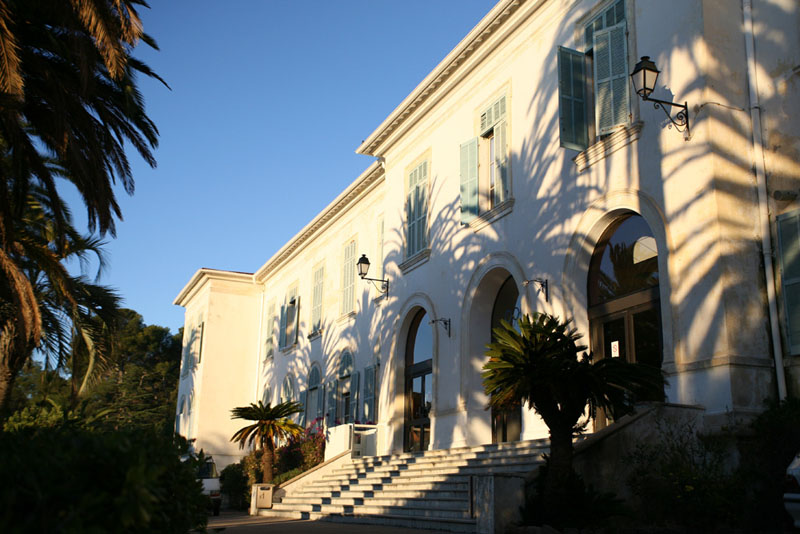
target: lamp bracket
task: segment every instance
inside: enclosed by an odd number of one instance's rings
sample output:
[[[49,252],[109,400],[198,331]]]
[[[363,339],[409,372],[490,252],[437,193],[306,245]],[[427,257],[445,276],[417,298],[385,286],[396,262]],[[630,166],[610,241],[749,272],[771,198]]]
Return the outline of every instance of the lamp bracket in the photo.
[[[449,338],[451,335],[451,326],[450,319],[444,318],[437,318],[429,321],[429,324],[441,323],[442,325],[445,329],[448,336]]]
[[[360,278],[363,280],[371,281],[379,292],[384,293],[388,295],[389,287],[389,279],[379,279],[369,278],[365,276]],[[377,284],[380,283],[380,285]]]
[[[675,126],[676,130],[684,133],[684,137],[687,142],[691,138],[690,130],[688,104],[687,101],[683,104],[652,98],[641,94],[643,101],[648,101],[653,103],[655,108],[663,110],[665,114],[672,124],[669,127]],[[673,118],[665,106],[676,107],[680,109]]]
[[[545,302],[549,302],[549,287],[548,280],[543,278],[534,278],[536,279],[524,280],[522,284],[527,287],[531,282],[539,286],[537,292],[543,292],[545,297]]]

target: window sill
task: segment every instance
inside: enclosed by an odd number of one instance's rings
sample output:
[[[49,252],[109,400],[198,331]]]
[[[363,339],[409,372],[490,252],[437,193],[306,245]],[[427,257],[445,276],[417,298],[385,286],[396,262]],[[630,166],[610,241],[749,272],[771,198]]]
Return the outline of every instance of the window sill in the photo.
[[[425,263],[429,260],[431,252],[430,248],[426,248],[412,256],[398,266],[402,273],[406,274],[416,268]]]
[[[293,350],[297,347],[297,343],[294,343],[294,344],[279,348],[280,352],[285,354]]]
[[[573,158],[580,174],[594,164],[604,159],[611,154],[639,139],[643,124],[642,120],[627,126],[623,127],[601,139],[590,146]]]
[[[321,337],[323,332],[323,331],[322,327],[312,332],[307,335],[307,339],[310,341]]]
[[[488,225],[498,220],[512,212],[514,204],[514,198],[510,198],[494,208],[479,215],[466,225],[474,231],[477,232]]]
[[[356,314],[356,312],[355,311],[351,311],[342,315],[338,318],[336,322],[340,324],[346,322],[347,322],[355,318]]]

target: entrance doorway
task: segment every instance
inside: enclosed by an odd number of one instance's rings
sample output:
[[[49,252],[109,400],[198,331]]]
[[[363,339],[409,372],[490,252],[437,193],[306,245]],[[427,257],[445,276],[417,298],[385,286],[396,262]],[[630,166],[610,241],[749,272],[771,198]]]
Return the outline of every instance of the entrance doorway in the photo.
[[[598,358],[622,358],[630,362],[638,362],[661,368],[662,361],[662,337],[659,292],[658,253],[655,239],[646,221],[639,215],[631,214],[617,220],[607,230],[597,245],[590,263],[588,285],[590,340],[593,353]],[[601,427],[605,421],[599,420]]]
[[[501,321],[505,320],[512,324],[518,319],[520,311],[518,306],[519,292],[513,277],[509,276],[499,290],[492,309],[491,326],[491,341],[495,342],[494,328],[501,326]],[[503,410],[492,408],[492,443],[496,443],[521,440],[521,405],[513,408]]]
[[[432,364],[433,342],[432,329],[425,311],[421,309],[415,315],[410,326],[406,345],[405,370],[405,417],[404,450],[409,451],[423,451],[428,449],[430,442],[430,421],[429,414],[432,404]]]

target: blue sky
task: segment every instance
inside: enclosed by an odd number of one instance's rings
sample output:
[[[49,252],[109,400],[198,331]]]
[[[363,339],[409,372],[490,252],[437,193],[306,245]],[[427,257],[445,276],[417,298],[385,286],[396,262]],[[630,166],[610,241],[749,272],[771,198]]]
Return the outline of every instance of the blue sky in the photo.
[[[137,192],[130,198],[118,187],[124,221],[118,224],[116,239],[109,239],[105,249],[109,265],[99,281],[116,288],[124,300],[123,305],[141,312],[147,324],[160,324],[176,331],[183,323],[183,309],[172,304],[173,299],[200,267],[249,272],[256,270],[357,177],[373,160],[355,153],[356,148],[476,24],[495,5],[495,0],[342,0],[338,1],[238,0],[225,2],[206,0],[151,0],[151,9],[141,9],[144,28],[160,44],[158,53],[140,45],[134,52],[166,80],[172,91],[151,80],[140,79],[148,113],[160,129],[160,144],[155,153],[159,166],[152,170],[130,150]],[[72,208],[78,224],[85,224],[84,208],[78,204]]]

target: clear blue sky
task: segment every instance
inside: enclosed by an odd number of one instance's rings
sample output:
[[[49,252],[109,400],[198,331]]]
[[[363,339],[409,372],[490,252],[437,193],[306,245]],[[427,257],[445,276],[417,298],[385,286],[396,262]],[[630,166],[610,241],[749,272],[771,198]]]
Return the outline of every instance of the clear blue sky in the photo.
[[[158,41],[160,52],[140,46],[134,52],[169,83],[171,91],[148,79],[139,80],[149,114],[160,130],[160,145],[155,154],[159,165],[153,171],[130,150],[137,192],[131,197],[117,189],[124,219],[117,227],[117,239],[109,239],[106,249],[109,266],[99,281],[118,290],[125,306],[142,313],[146,323],[166,326],[175,331],[183,324],[183,310],[171,301],[200,267],[254,272],[344,189],[372,162],[372,158],[355,154],[355,149],[450,51],[494,5],[496,0],[343,0],[337,1],[239,0],[224,2],[208,0],[150,0],[151,9],[141,9],[145,31]],[[77,204],[72,208],[78,224],[85,224],[85,209]]]

